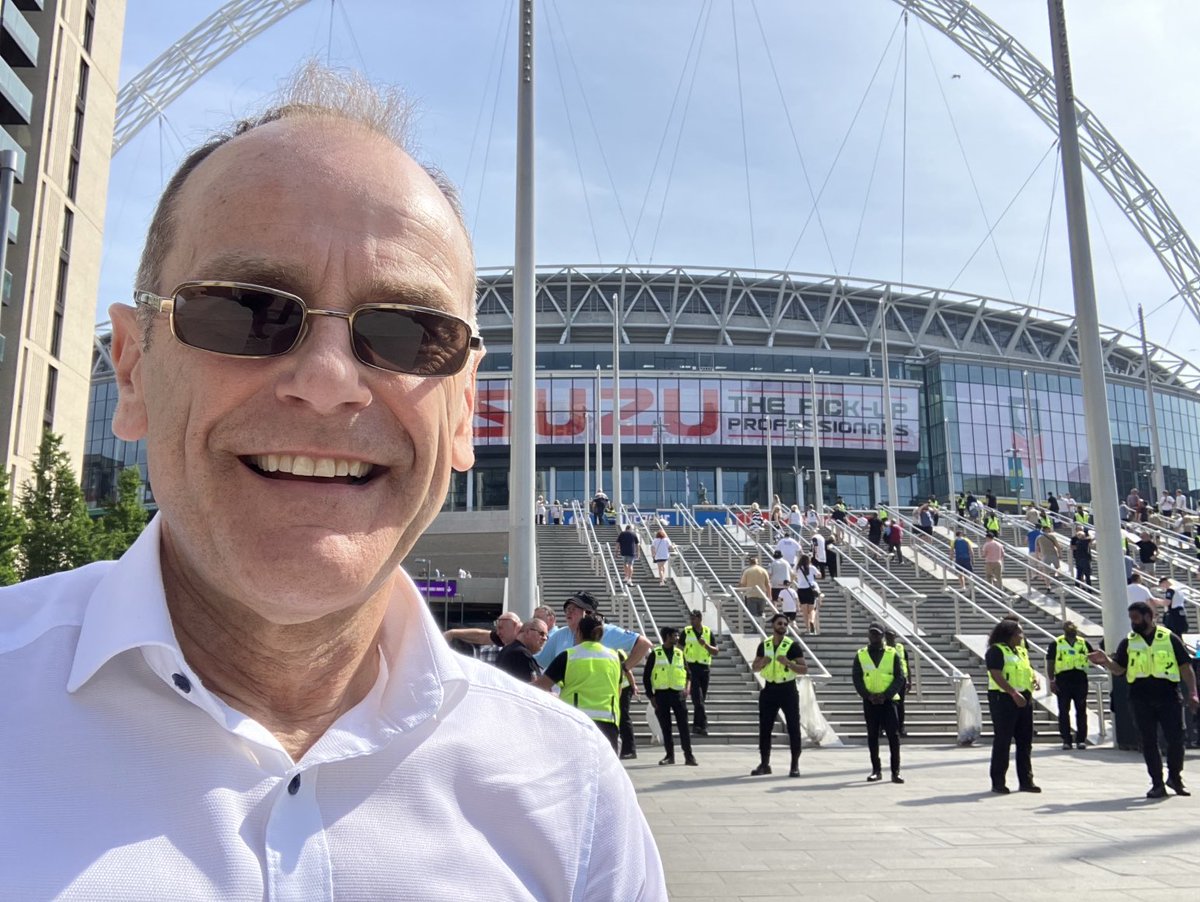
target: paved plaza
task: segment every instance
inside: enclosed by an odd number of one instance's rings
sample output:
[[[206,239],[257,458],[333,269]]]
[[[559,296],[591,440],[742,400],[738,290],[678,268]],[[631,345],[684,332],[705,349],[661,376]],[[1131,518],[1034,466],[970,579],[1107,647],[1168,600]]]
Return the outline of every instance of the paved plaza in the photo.
[[[865,747],[804,750],[800,779],[787,778],[787,750],[775,748],[772,777],[748,777],[758,760],[756,749],[732,746],[698,746],[699,768],[658,767],[661,747],[642,747],[639,760],[625,762],[662,853],[671,899],[771,902],[800,898],[858,902],[905,899],[1006,900],[1194,900],[1200,890],[1200,797],[1145,800],[1148,779],[1140,755],[1099,748],[1076,752],[1034,748],[1034,771],[1044,793],[998,796],[988,792],[988,744],[978,748],[906,747],[903,751],[905,785],[864,782],[870,769]],[[1185,773],[1200,790],[1200,759],[1191,759]]]

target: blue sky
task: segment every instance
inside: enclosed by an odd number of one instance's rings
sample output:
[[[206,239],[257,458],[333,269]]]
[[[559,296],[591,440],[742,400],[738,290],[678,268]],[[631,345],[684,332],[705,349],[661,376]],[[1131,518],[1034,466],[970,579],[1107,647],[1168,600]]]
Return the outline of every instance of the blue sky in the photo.
[[[642,263],[778,269],[898,280],[1028,301],[1066,312],[1072,305],[1061,188],[1050,202],[1056,165],[1051,133],[1013,94],[936,32],[911,17],[907,31],[907,116],[903,115],[904,32],[897,3],[878,0],[538,0],[537,259],[541,264]],[[481,267],[512,264],[515,80],[512,0],[312,0],[214,69],[119,153],[112,164],[98,322],[111,301],[127,298],[153,202],[185,149],[245,110],[261,105],[298,62],[312,55],[406,87],[421,106],[416,135],[421,158],[439,164],[461,188]],[[1164,0],[1067,0],[1076,91],[1149,176],[1186,227],[1200,231],[1200,189],[1194,171],[1200,152],[1200,106],[1192,64],[1194,35],[1200,32],[1200,5]],[[1155,257],[1090,174],[1093,255],[1102,323],[1128,328],[1139,301],[1151,312],[1175,292]],[[128,79],[221,4],[212,0],[128,0],[121,81]],[[986,0],[976,5],[1049,65],[1045,0]],[[1150,337],[1191,356],[1200,356],[1200,326],[1176,300],[1149,317]],[[815,191],[828,179],[816,216],[800,234],[813,204],[804,173]],[[901,179],[906,132],[907,179]]]

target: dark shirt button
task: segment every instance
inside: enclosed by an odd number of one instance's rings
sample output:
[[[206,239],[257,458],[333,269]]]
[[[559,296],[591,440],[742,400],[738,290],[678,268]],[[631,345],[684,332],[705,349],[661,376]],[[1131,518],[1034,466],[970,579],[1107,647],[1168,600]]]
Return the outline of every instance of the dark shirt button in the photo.
[[[172,675],[172,677],[174,683],[178,689],[185,693],[190,693],[192,687],[189,679],[184,675],[180,673],[176,673]]]
[[[297,794],[300,788],[301,782],[301,776],[297,773],[292,779],[288,785],[288,792],[291,796]]]

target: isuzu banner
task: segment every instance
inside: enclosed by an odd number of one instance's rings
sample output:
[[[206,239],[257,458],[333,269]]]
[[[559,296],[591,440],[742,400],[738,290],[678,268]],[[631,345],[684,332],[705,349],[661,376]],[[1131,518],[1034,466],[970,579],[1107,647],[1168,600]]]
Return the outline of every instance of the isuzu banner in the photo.
[[[811,445],[813,403],[807,381],[751,380],[736,378],[650,378],[633,376],[621,380],[621,443],[658,444],[660,421],[663,443],[762,446],[770,432],[776,446]],[[882,385],[817,381],[817,424],[823,448],[880,449],[886,444]],[[578,444],[595,439],[596,379],[564,376],[537,378],[536,439],[542,444]],[[477,446],[507,445],[511,405],[509,379],[480,379],[473,427]],[[917,387],[893,385],[892,398],[896,451],[919,453]],[[600,391],[600,428],[603,442],[612,441],[612,381],[604,378]]]

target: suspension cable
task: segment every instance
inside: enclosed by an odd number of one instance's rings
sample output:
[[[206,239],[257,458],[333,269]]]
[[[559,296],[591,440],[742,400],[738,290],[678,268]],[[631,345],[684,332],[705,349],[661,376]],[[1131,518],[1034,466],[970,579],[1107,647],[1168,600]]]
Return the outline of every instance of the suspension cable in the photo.
[[[905,280],[906,240],[906,199],[907,177],[907,122],[908,78],[908,13],[906,9],[902,13],[904,28],[902,46],[903,72],[902,77],[902,114],[901,183],[900,240],[900,263],[899,269],[901,285]]]
[[[784,114],[799,160],[801,170],[812,205],[810,215],[815,214],[818,224],[830,261],[833,273],[838,275],[838,269],[827,231],[824,226],[797,133],[786,99],[781,82],[757,7],[757,0],[751,0],[751,5],[770,69],[773,76]]]
[[[326,61],[326,66],[329,67],[331,63],[332,42],[334,22],[334,16],[336,0],[330,0],[330,5],[327,36]]]
[[[952,289],[983,246],[987,243],[991,235],[1003,220],[1015,202],[1039,170],[1052,150],[1056,149],[1059,141],[1055,138],[1029,174],[1014,194],[986,235],[976,246],[948,286],[946,290]]]
[[[849,261],[847,272],[853,273],[857,250],[868,210],[870,198],[890,115],[902,57],[898,53],[883,117],[881,122],[879,135],[877,140],[870,173],[868,177],[865,193]]]
[[[634,227],[632,240],[625,256],[626,263],[634,255],[636,238],[649,201],[662,153],[668,137],[678,101],[686,76],[701,25],[712,0],[704,0],[696,21],[680,75],[664,125],[663,130]]]
[[[1105,229],[1094,197],[1087,182],[1083,182],[1088,201],[1094,213],[1094,218],[1098,226],[1107,252],[1112,265],[1120,288],[1133,321],[1128,331],[1132,331],[1133,327],[1137,325],[1137,316],[1130,299],[1125,283],[1123,279]]]
[[[564,106],[569,134],[587,217],[591,231],[597,262],[603,260],[598,238],[598,233],[590,201],[587,183],[584,175],[583,166],[571,113],[571,106],[566,90],[558,55],[551,18],[543,5],[543,14],[545,18],[553,62]]]
[[[346,5],[343,1],[338,7],[338,11],[345,27],[353,49],[365,75],[368,71],[368,68],[355,34],[351,20],[346,10]]]
[[[702,27],[696,59],[690,79],[673,151],[658,215],[649,255],[648,262],[653,262],[653,256],[665,214],[665,210],[673,180],[673,173],[677,161],[688,114],[707,34],[709,20],[711,16],[712,4],[710,4]]]
[[[1032,305],[1034,282],[1038,284],[1037,304],[1040,308],[1044,285],[1048,261],[1049,241],[1054,210],[1056,209],[1056,199],[1059,176],[1062,168],[1057,164],[1059,155],[1057,152],[1053,168],[1052,189],[1041,241],[1038,258],[1035,262],[1026,302]],[[1061,154],[1060,143],[1058,149]]]
[[[730,6],[738,99],[738,105],[740,121],[744,176],[748,214],[749,233],[753,268],[757,269],[757,260],[750,169],[745,113],[736,12],[734,0],[730,0]]]
[[[899,28],[900,22],[899,16],[876,65],[831,163],[818,190],[813,210],[809,214],[804,223],[783,268],[788,269],[792,262],[824,193],[866,101]],[[852,267],[848,267],[847,272],[853,272]]]
[[[488,76],[484,83],[484,88],[481,94],[470,144],[466,167],[461,184],[464,190],[469,183],[478,143],[478,137],[487,101],[488,89],[491,85],[493,78],[499,79],[501,73],[497,69],[497,59],[501,54],[502,48],[507,46],[508,30],[511,26],[513,5],[517,0],[509,0],[507,6],[502,9],[501,18],[497,24],[495,41],[489,60],[487,70]],[[496,112],[493,107],[493,121]],[[501,58],[500,67],[503,65]]]
[[[482,203],[482,198],[485,187],[488,163],[490,154],[498,107],[498,102],[502,80],[501,75],[508,55],[512,28],[515,17],[511,14],[516,0],[511,0],[505,26],[503,45],[497,74],[487,138],[484,147],[484,154],[482,162],[479,187],[471,229],[472,243],[475,239]]]
[[[918,32],[922,40],[928,62],[949,120],[956,142],[985,225],[990,229],[991,225],[985,205],[965,148],[954,114],[943,86],[943,81],[934,61],[924,29],[918,28]],[[991,244],[1010,297],[1015,298],[1015,293],[993,232]]]

